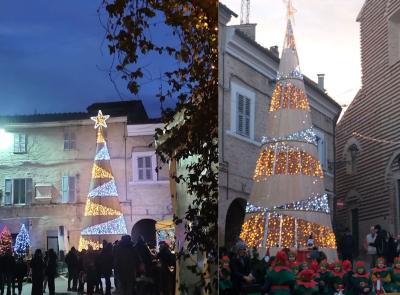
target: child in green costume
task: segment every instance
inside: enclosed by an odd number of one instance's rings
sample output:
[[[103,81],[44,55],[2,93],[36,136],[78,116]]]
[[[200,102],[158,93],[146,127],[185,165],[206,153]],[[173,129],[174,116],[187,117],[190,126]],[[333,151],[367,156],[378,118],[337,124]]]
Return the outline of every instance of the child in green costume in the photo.
[[[343,293],[345,289],[345,280],[344,276],[345,274],[343,271],[342,263],[340,260],[336,260],[333,266],[332,277],[332,283],[334,291],[339,293],[341,292]]]
[[[269,295],[290,295],[295,283],[295,274],[290,270],[287,255],[283,251],[279,251],[275,258],[274,265],[271,270],[267,274],[266,280],[267,282],[266,291],[269,291]]]
[[[319,294],[319,292],[318,283],[313,279],[314,275],[314,271],[310,269],[305,269],[299,273],[299,277],[296,281],[296,284],[294,288],[294,295],[310,295]]]
[[[387,267],[386,268],[385,259],[382,257],[378,257],[376,263],[376,267],[371,270],[371,278],[374,285],[375,291],[376,289],[376,294],[384,294],[386,290],[386,292],[390,291],[391,287],[391,269]]]
[[[332,281],[332,274],[330,270],[329,269],[329,265],[326,260],[322,260],[319,266],[318,274],[320,275],[316,278],[319,288],[319,294],[324,295],[328,295],[333,294]]]
[[[231,272],[229,262],[230,264],[230,260],[228,256],[223,256],[221,260],[220,259],[219,279],[219,294],[230,294],[231,291],[232,293],[233,285],[231,279]]]
[[[372,283],[369,272],[366,272],[365,263],[362,261],[358,261],[356,264],[356,270],[354,274],[352,274],[351,279],[352,290],[352,294],[357,295],[370,295],[374,294],[372,290]]]
[[[395,257],[391,274],[392,284],[392,288],[391,288],[393,292],[400,292],[400,257]]]

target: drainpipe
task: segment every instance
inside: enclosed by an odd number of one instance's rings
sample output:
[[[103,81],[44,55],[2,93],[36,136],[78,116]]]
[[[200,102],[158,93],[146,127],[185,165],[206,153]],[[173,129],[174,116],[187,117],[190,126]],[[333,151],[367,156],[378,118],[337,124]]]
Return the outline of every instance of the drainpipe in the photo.
[[[124,136],[123,134],[124,142],[124,157],[125,183],[125,195],[126,199],[125,201],[129,203],[130,209],[130,215],[131,221],[133,221],[132,200],[128,200],[128,188],[127,169],[127,122],[125,122],[124,125]]]
[[[336,218],[337,202],[337,198],[336,179],[336,164],[337,166],[336,157],[336,127],[338,119],[340,115],[340,113],[334,117],[333,137],[333,147],[334,151],[333,166],[333,173],[334,177],[333,182],[333,218],[332,222],[334,231],[336,230]]]

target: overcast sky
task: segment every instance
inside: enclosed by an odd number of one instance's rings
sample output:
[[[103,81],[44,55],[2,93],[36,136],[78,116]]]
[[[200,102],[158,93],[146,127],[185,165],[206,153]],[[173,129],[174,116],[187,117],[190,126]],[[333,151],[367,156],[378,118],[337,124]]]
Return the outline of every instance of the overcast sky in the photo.
[[[302,73],[317,82],[317,73],[325,73],[325,87],[329,95],[341,104],[349,104],[354,97],[361,85],[360,47],[359,40],[359,24],[356,19],[365,0],[293,0],[293,5],[296,9],[294,30]],[[251,5],[250,12],[250,23],[257,23],[256,39],[258,43],[268,48],[277,44],[281,51],[285,31],[286,17],[286,6],[284,0],[250,0]],[[230,24],[239,24],[240,17],[241,0],[225,0],[221,2],[238,14],[238,18],[233,18]]]
[[[142,99],[149,114],[153,117],[159,115],[160,103],[156,95],[160,86],[159,75],[166,70],[176,69],[176,63],[168,58],[157,55],[143,57],[139,64],[146,68],[144,77],[141,81],[142,89],[138,96],[133,96],[126,88],[126,83],[116,77],[117,91],[107,75],[112,60],[109,54],[106,41],[104,42],[105,32],[99,21],[97,10],[102,0],[92,0],[88,1],[76,0],[40,0],[30,1],[2,0],[0,4],[0,115],[9,114],[24,114],[58,112],[74,112],[85,111],[87,106],[95,102],[101,102],[125,99]],[[172,32],[158,20],[159,24],[156,28],[152,28],[152,38],[157,41],[163,41],[168,40],[168,44],[177,37],[172,37]]]

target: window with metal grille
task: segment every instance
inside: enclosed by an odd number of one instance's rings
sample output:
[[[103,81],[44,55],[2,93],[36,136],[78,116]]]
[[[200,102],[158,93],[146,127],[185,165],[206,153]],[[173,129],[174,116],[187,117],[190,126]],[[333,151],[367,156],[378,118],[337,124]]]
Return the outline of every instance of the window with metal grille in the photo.
[[[76,189],[75,182],[75,177],[73,176],[63,176],[62,179],[61,189],[62,199],[62,203],[71,203],[75,202]]]
[[[26,134],[22,133],[14,133],[14,153],[26,153],[27,151],[27,138]]]
[[[70,130],[66,130],[65,132],[64,130],[64,150],[74,150],[76,147],[76,139],[75,132],[74,132]]]

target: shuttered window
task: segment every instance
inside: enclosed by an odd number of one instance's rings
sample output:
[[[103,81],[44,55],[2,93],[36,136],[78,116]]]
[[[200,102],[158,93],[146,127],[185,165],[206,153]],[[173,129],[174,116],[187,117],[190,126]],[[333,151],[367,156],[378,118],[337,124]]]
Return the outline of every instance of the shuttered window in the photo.
[[[241,135],[246,137],[250,137],[250,122],[251,118],[250,114],[251,114],[250,110],[251,106],[251,100],[248,98],[238,93],[237,98],[237,125],[236,132]]]
[[[14,153],[26,153],[27,151],[26,146],[27,142],[26,138],[27,138],[26,134],[22,133],[15,133],[14,136]]]
[[[33,183],[31,178],[19,178],[17,179],[5,179],[5,196],[4,203],[5,205],[18,204],[30,204],[32,200],[33,192]]]
[[[75,177],[73,176],[63,176],[62,179],[61,189],[62,195],[62,203],[73,203],[75,202],[76,194]]]
[[[153,168],[152,162],[152,158],[151,156],[148,156],[144,157],[139,157],[137,158],[138,176],[138,180],[142,181],[145,180],[153,180],[152,177],[152,166]]]

